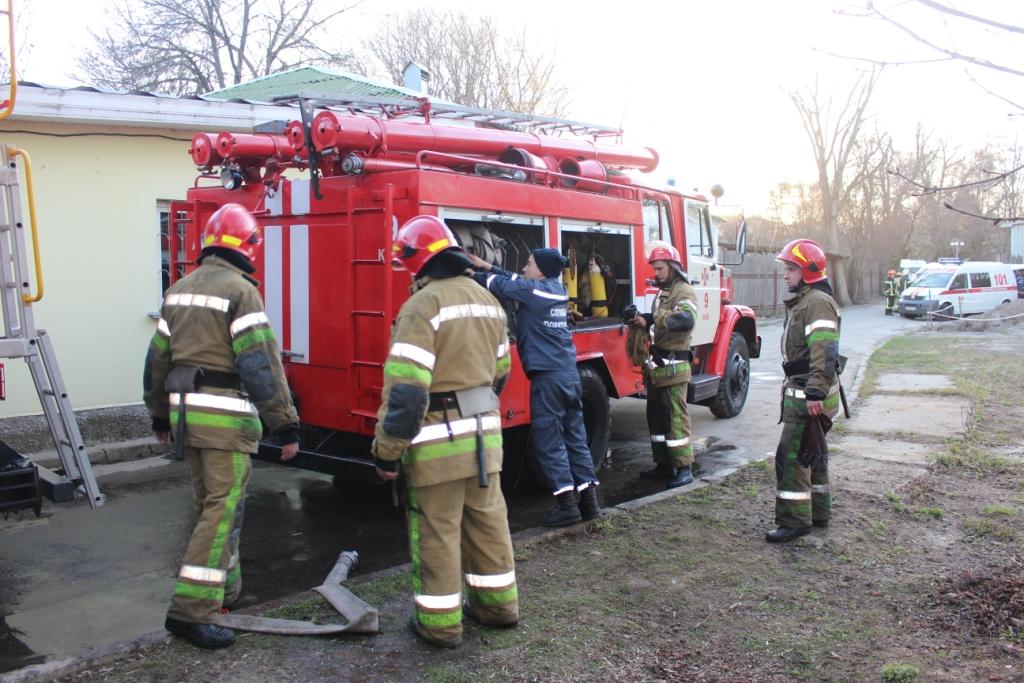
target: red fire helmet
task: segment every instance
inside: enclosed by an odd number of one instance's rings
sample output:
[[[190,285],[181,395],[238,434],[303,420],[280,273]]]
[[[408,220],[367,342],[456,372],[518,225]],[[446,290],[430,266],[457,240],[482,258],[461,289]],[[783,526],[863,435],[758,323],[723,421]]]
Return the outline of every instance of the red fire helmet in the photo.
[[[811,284],[827,279],[826,268],[827,261],[823,248],[817,243],[808,239],[798,239],[790,242],[776,255],[776,260],[794,265],[800,268],[802,280],[807,284]]]
[[[258,224],[250,212],[238,203],[227,203],[210,216],[203,231],[201,239],[202,248],[213,247],[225,248],[243,255],[252,262],[256,249],[262,242],[262,235]]]
[[[648,254],[648,263],[652,263],[656,261],[663,260],[675,265],[681,272],[682,266],[680,253],[675,247],[668,243],[659,240],[649,243],[650,250]]]
[[[428,215],[420,215],[408,220],[400,229],[392,246],[392,264],[406,268],[415,278],[427,263],[439,253],[452,249],[463,251],[452,232],[440,218]]]

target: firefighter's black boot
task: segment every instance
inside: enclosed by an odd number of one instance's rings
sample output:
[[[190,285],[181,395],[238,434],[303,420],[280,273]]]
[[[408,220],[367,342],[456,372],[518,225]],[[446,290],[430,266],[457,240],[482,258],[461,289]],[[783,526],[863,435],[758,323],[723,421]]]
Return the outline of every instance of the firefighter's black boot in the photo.
[[[666,488],[669,489],[677,488],[693,482],[692,467],[689,465],[677,468],[672,466],[672,477],[666,483]]]
[[[657,463],[654,469],[642,471],[639,476],[646,479],[670,479],[673,475],[673,467],[668,463]]]
[[[779,527],[766,534],[766,541],[770,543],[783,543],[791,541],[802,536],[810,533],[812,527],[789,528],[791,527]]]
[[[235,641],[235,635],[232,630],[216,624],[187,622],[168,617],[165,622],[165,628],[174,635],[185,639],[200,647],[207,649],[216,649],[231,646]]]
[[[540,524],[546,527],[559,527],[568,526],[580,522],[582,519],[579,506],[578,497],[576,491],[572,490],[561,493],[556,496],[556,505],[545,517],[541,519]]]
[[[579,497],[579,510],[583,521],[591,520],[600,516],[600,506],[597,494],[597,486],[591,483],[587,488],[580,492]]]

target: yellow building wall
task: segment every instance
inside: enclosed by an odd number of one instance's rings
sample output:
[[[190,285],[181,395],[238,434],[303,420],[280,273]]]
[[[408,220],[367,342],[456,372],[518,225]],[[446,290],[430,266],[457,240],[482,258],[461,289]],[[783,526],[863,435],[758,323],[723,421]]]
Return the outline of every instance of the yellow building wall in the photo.
[[[49,332],[75,410],[141,402],[143,361],[157,322],[147,315],[159,309],[161,280],[158,200],[183,199],[197,174],[187,152],[192,133],[187,131],[90,127],[19,122],[9,119],[0,124],[0,143],[21,147],[31,154],[45,292],[44,300],[33,305],[36,326]],[[7,399],[0,403],[0,418],[42,412],[26,362],[21,359],[0,359],[5,364]],[[24,168],[20,171],[24,220],[28,223]]]

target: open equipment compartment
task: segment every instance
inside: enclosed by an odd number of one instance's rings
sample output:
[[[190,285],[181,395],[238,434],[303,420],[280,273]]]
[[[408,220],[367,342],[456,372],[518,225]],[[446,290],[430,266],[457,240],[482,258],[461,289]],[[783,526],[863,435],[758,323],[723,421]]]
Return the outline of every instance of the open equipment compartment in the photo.
[[[577,329],[620,325],[622,312],[634,301],[633,258],[633,243],[629,226],[566,220],[560,220],[559,225],[561,251],[570,260],[563,278],[569,290],[570,300],[576,299],[575,312],[571,314]],[[574,287],[572,281],[573,263],[575,267],[576,282]],[[592,260],[598,272],[593,272]]]

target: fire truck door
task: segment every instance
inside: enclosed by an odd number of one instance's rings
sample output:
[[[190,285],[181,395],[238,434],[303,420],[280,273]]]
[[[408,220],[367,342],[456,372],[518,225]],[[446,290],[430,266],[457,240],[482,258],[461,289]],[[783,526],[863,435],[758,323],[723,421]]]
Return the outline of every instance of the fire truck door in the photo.
[[[267,315],[285,357],[294,363],[308,364],[310,360],[309,251],[309,226],[296,224],[288,226],[269,225],[264,228],[264,298]]]
[[[720,282],[721,271],[716,263],[716,255],[717,241],[713,232],[709,209],[706,203],[686,199],[684,206],[687,264],[687,273],[697,295],[699,313],[691,345],[696,346],[713,342],[715,337],[720,316],[721,299]]]

